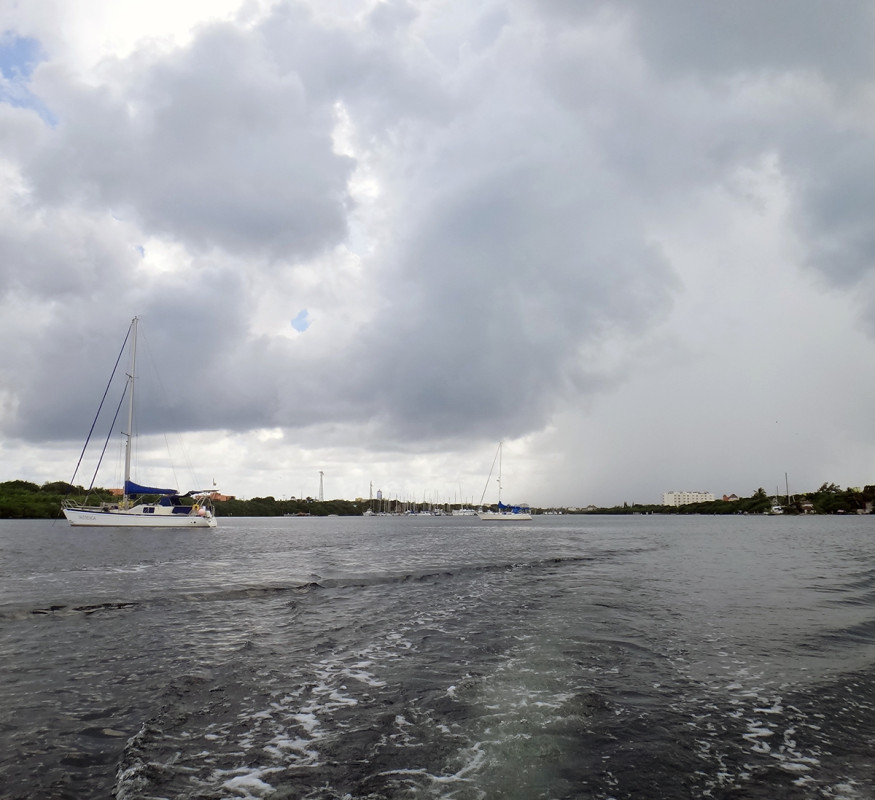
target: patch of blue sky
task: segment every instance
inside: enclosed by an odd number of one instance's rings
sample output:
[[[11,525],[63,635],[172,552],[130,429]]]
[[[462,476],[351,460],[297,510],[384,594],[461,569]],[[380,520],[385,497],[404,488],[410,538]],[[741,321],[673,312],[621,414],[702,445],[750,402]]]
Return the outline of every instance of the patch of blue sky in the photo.
[[[298,332],[302,333],[308,329],[310,325],[310,321],[308,319],[308,310],[303,308],[291,322],[291,326]]]
[[[0,101],[17,107],[34,109],[47,124],[56,125],[57,119],[41,100],[32,93],[29,86],[29,81],[35,67],[44,58],[40,44],[36,39],[18,36],[10,32],[0,33]]]
[[[42,52],[39,42],[35,39],[17,36],[8,32],[0,35],[0,72],[6,80],[13,81],[24,79],[29,79],[35,67],[42,59]]]

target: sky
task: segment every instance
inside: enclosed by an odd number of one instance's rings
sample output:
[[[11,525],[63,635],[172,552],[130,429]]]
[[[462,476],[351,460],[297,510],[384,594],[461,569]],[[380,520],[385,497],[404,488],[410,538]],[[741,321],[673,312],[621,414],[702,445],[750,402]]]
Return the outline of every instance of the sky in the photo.
[[[235,496],[317,496],[321,471],[325,499],[383,496],[439,502],[496,502],[498,487],[492,463],[501,440],[503,501],[543,507],[660,502],[664,491],[813,491],[825,481],[855,487],[875,483],[875,10],[868,0],[832,4],[783,0],[713,4],[690,0],[505,0],[461,1],[241,0],[3,0],[0,4],[0,480],[69,481],[130,321],[140,319],[136,480],[186,489],[210,485]],[[97,485],[118,485],[118,422]],[[89,485],[94,469],[86,457],[74,482]]]

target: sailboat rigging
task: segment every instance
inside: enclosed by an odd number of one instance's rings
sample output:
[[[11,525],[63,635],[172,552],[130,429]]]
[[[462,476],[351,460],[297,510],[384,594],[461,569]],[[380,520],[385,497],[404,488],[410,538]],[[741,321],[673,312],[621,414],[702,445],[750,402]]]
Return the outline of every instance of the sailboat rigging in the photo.
[[[498,449],[492,465],[480,503],[480,509],[476,515],[482,520],[512,520],[519,521],[532,519],[531,514],[525,509],[529,507],[517,505],[511,506],[503,504],[501,499],[502,483],[502,442],[499,442]],[[483,503],[495,465],[496,459],[499,467],[498,476],[498,512],[483,509]]]
[[[134,317],[125,340],[130,342],[130,371],[127,375],[126,392],[128,401],[127,418],[127,429],[124,433],[125,440],[124,481],[121,499],[116,503],[89,504],[65,500],[63,504],[63,513],[72,526],[109,527],[189,528],[210,528],[217,527],[210,500],[210,490],[194,490],[181,495],[176,489],[143,486],[131,480],[131,462],[135,412],[134,395],[136,369],[138,317]],[[96,416],[82,452],[84,454],[97,420]],[[121,352],[110,379],[110,385],[121,360]],[[98,410],[98,417],[106,396],[106,392]]]

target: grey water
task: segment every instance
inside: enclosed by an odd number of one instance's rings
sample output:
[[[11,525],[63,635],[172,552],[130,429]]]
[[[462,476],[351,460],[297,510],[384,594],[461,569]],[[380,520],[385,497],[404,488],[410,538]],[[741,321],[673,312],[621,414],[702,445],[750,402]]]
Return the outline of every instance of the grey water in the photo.
[[[870,798],[875,790],[875,517],[564,517],[493,523],[462,517],[221,519],[215,531],[72,529],[65,522],[3,521],[0,527],[0,798],[459,798]]]

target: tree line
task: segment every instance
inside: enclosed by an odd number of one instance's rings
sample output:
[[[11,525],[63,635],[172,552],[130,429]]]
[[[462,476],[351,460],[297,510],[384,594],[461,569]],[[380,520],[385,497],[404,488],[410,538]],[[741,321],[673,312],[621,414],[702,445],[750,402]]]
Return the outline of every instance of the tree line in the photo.
[[[584,513],[615,514],[767,514],[776,503],[784,514],[813,514],[872,513],[875,506],[875,484],[861,488],[841,488],[834,483],[824,483],[817,491],[775,498],[760,487],[751,497],[689,504],[678,507],[653,504],[624,503],[620,506],[587,509]],[[0,519],[49,519],[62,517],[61,506],[64,499],[82,503],[87,497],[90,504],[119,500],[109,489],[95,488],[89,492],[82,487],[59,481],[39,485],[23,480],[0,482]],[[319,501],[309,498],[278,500],[271,495],[247,500],[233,499],[213,502],[216,516],[265,517],[288,516],[356,516],[368,509],[368,501],[331,500]],[[532,509],[532,513],[540,513],[542,509]]]
[[[875,505],[875,485],[868,485],[862,488],[841,488],[834,483],[824,483],[816,491],[788,496],[771,496],[761,487],[749,497],[740,497],[734,500],[718,500],[688,504],[680,506],[652,505],[629,503],[608,508],[590,509],[585,513],[620,514],[652,513],[657,514],[764,514],[772,512],[773,507],[777,506],[782,514],[847,514],[872,513]]]
[[[0,519],[50,519],[63,517],[61,509],[63,501],[84,502],[94,505],[118,501],[118,497],[108,489],[99,487],[90,490],[61,481],[51,482],[40,485],[24,480],[0,481]],[[213,502],[216,516],[252,516],[261,517],[284,516],[322,516],[335,515],[344,516],[361,515],[367,507],[367,501],[361,502],[341,500],[317,501],[310,498],[287,500],[276,500],[272,495],[245,500],[233,499]],[[189,498],[184,498],[182,502],[194,502]]]

